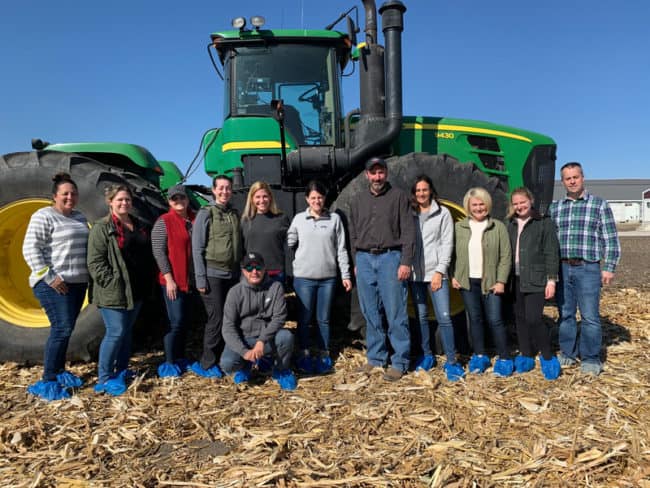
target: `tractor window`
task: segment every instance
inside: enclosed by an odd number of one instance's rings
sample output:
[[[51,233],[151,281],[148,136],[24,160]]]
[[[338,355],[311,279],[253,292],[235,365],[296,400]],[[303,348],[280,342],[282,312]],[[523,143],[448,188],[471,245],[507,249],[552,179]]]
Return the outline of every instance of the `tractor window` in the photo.
[[[263,46],[241,47],[232,50],[226,64],[229,80],[225,95],[230,98],[230,103],[226,104],[227,116],[237,117],[248,116],[271,116],[271,100],[276,99],[283,99],[285,108],[285,127],[289,136],[299,145],[308,145],[335,144],[339,121],[340,103],[336,72],[335,49],[325,46],[280,44]]]

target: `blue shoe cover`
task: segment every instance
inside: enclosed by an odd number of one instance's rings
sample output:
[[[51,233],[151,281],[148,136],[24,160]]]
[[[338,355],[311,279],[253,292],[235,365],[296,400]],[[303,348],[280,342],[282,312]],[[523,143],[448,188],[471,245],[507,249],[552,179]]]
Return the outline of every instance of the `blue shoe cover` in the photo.
[[[126,392],[127,388],[126,384],[124,381],[123,377],[119,376],[110,379],[103,383],[99,383],[94,386],[94,391],[98,393],[105,393],[109,394],[113,396],[117,396],[121,395]]]
[[[273,365],[273,361],[271,357],[269,356],[263,356],[255,362],[259,372],[263,373],[267,373],[272,370]]]
[[[315,371],[314,362],[313,358],[309,355],[303,355],[296,361],[296,365],[299,371],[309,374],[313,374]]]
[[[295,377],[293,373],[289,370],[283,370],[281,371],[275,370],[272,376],[278,383],[281,389],[286,390],[294,390],[297,386],[297,382]]]
[[[233,376],[233,380],[235,384],[239,384],[247,382],[250,380],[251,376],[250,370],[246,369],[243,369],[236,371],[234,375]]]
[[[135,371],[128,369],[123,369],[116,374],[115,378],[120,378],[122,382],[126,383],[131,381],[137,376],[135,372]]]
[[[514,368],[517,373],[525,373],[533,370],[535,366],[535,362],[534,358],[520,355],[514,358]]]
[[[435,366],[436,362],[435,358],[431,355],[423,355],[416,363],[416,371],[422,370],[425,371],[429,371]]]
[[[41,380],[27,387],[28,393],[39,397],[45,400],[50,401],[65,399],[70,398],[70,393],[57,382],[59,381],[45,381]]]
[[[181,369],[177,364],[173,364],[168,362],[163,362],[165,363],[160,364],[157,370],[159,378],[172,377],[181,377]]]
[[[179,368],[181,374],[183,374],[189,369],[191,362],[186,359],[182,358],[177,360],[173,363]]]
[[[450,364],[446,363],[443,368],[446,374],[448,380],[454,382],[459,380],[465,376],[465,372],[463,368],[460,364],[456,363]]]
[[[545,379],[550,380],[554,380],[558,378],[561,372],[561,368],[560,363],[557,357],[553,356],[551,359],[547,360],[541,356],[539,357],[542,372]]]
[[[494,375],[501,377],[507,377],[512,375],[514,368],[514,363],[512,359],[498,359],[495,363],[493,370]]]
[[[223,373],[220,368],[216,364],[207,369],[203,369],[198,361],[192,364],[189,369],[196,374],[203,377],[210,378],[223,378]]]
[[[83,380],[77,376],[67,371],[64,371],[56,376],[57,381],[62,387],[67,388],[80,388],[83,384]]]
[[[470,359],[468,367],[470,373],[474,373],[479,374],[483,373],[489,367],[491,363],[489,357],[484,355],[473,355]]]
[[[333,364],[332,359],[328,356],[322,356],[315,361],[315,372],[318,374],[325,374],[331,372],[333,368]]]

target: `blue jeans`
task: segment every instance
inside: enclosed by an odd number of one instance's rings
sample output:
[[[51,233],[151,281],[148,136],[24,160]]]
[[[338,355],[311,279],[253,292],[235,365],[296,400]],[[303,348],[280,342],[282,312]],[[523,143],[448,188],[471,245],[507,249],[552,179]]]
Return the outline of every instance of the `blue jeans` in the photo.
[[[193,298],[192,294],[183,292],[178,289],[176,300],[171,300],[167,295],[165,285],[161,285],[162,292],[166,307],[169,323],[169,329],[163,337],[163,342],[166,361],[172,363],[184,357],[186,332],[188,325],[188,320],[190,313],[190,306]]]
[[[275,369],[282,371],[290,369],[291,364],[291,360],[294,344],[294,337],[292,332],[288,329],[282,328],[275,334],[273,341],[266,342],[264,346],[264,355],[275,355]],[[226,374],[231,374],[242,369],[250,368],[251,363],[243,358],[240,354],[232,350],[226,345],[221,356],[220,363],[221,368]],[[254,347],[258,337],[248,337],[243,340],[250,348]]]
[[[87,283],[66,283],[69,292],[62,296],[46,283],[41,280],[33,287],[33,292],[43,308],[50,322],[51,329],[45,347],[43,381],[55,381],[58,374],[64,371],[67,348],[76,321],[81,309],[87,288]]]
[[[299,305],[298,328],[299,340],[301,349],[309,349],[311,343],[309,326],[315,308],[320,335],[319,333],[317,348],[322,351],[329,350],[330,329],[329,322],[331,305],[336,282],[336,278],[316,279],[311,279],[295,277],[293,283],[294,289],[298,298]]]
[[[441,340],[448,364],[452,364],[456,362],[453,324],[452,323],[450,313],[450,296],[449,281],[443,278],[441,288],[434,292],[430,289],[430,282],[411,282],[412,298],[417,310],[419,326],[413,329],[413,342],[417,342],[421,343],[422,351],[423,355],[432,355],[432,350],[430,342],[430,329],[428,317],[427,294],[430,294],[437,322]]]
[[[127,368],[131,353],[133,324],[135,323],[139,311],[143,302],[136,302],[132,310],[99,307],[105,326],[105,334],[100,345],[98,364],[98,383],[104,383],[117,373]]]
[[[391,357],[391,363],[392,367],[403,372],[408,370],[410,359],[410,335],[408,319],[406,308],[407,294],[407,282],[397,280],[397,272],[400,264],[401,256],[401,251],[390,251],[376,255],[360,251],[356,253],[357,289],[361,310],[367,323],[366,338],[368,363],[375,366],[385,366],[388,361],[388,350],[385,339],[387,334],[394,353]],[[388,332],[384,331],[381,313],[382,305],[388,324]]]
[[[507,342],[507,331],[502,318],[502,301],[501,296],[493,293],[483,294],[481,288],[481,279],[470,279],[470,290],[461,289],[461,294],[469,317],[470,327],[470,333],[472,341],[472,347],[475,354],[483,355],[486,354],[485,348],[484,331],[484,321],[486,321],[491,330],[493,341],[496,348],[497,352],[501,359],[509,359],[510,357]]]
[[[601,272],[599,263],[585,263],[579,266],[572,266],[567,263],[562,263],[557,298],[559,313],[559,343],[562,354],[573,359],[580,357],[583,362],[592,362],[600,364],[600,356],[602,341],[602,331],[599,313],[599,306],[601,287]],[[579,308],[581,316],[581,325],[579,335],[575,311]]]

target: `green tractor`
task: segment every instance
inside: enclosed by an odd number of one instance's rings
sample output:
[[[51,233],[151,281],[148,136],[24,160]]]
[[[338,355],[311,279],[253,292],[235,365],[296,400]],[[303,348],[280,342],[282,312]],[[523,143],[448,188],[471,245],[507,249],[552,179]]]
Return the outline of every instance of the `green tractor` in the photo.
[[[390,182],[408,191],[417,174],[430,175],[443,202],[457,219],[463,216],[462,197],[469,187],[484,186],[494,198],[494,216],[504,216],[509,190],[524,184],[533,191],[538,207],[544,212],[552,198],[556,145],[552,139],[541,134],[485,122],[429,116],[403,116],[402,111],[401,37],[405,5],[395,0],[384,3],[379,9],[385,46],[378,44],[377,11],[374,0],[364,0],[365,42],[356,42],[357,26],[349,15],[353,8],[323,30],[267,30],[262,17],[251,17],[252,28],[247,28],[244,17],[233,20],[233,29],[212,34],[209,51],[214,65],[224,82],[224,118],[221,128],[208,131],[201,141],[207,175],[230,174],[235,184],[234,204],[242,206],[249,186],[259,179],[271,184],[281,209],[292,215],[305,208],[303,193],[305,184],[315,177],[330,183],[329,205],[345,215],[352,197],[365,187],[364,162],[373,155],[388,157]],[[147,150],[133,145],[100,143],[47,145],[36,140],[33,152],[0,155],[0,312],[0,360],[40,362],[49,324],[27,284],[28,270],[21,256],[22,239],[31,213],[50,202],[51,175],[62,170],[69,171],[80,187],[80,208],[91,221],[107,213],[101,190],[112,182],[128,182],[137,196],[134,207],[140,216],[150,221],[167,207],[161,191],[185,178],[172,162],[157,162]],[[83,309],[69,347],[69,359],[88,359],[102,336],[102,322],[93,306]],[[355,69],[359,72],[360,108],[344,114],[342,102],[342,77]],[[363,323],[353,311],[349,328],[358,329]],[[347,19],[347,33],[333,30],[334,24]],[[205,195],[198,191],[194,203],[206,203]],[[453,312],[462,311],[459,298],[454,297]]]

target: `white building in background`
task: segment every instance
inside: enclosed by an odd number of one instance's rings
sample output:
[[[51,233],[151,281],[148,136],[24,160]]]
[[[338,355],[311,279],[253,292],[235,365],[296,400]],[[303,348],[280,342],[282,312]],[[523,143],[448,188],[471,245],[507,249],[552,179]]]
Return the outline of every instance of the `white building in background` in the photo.
[[[593,180],[585,179],[585,186],[587,191],[606,199],[609,203],[617,222],[637,222],[646,224],[650,223],[650,179],[613,179]],[[556,180],[554,187],[554,200],[566,197],[566,192],[561,182]]]

